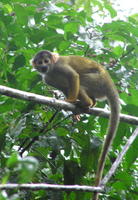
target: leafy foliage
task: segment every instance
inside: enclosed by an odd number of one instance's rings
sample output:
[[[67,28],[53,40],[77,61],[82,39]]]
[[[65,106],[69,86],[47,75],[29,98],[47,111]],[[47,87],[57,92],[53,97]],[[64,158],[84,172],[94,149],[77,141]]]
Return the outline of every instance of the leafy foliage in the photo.
[[[1,0],[0,5],[0,64],[1,68],[0,73],[0,84],[19,89],[54,97],[60,98],[59,94],[51,88],[43,84],[40,77],[33,70],[30,64],[30,60],[36,52],[42,49],[46,49],[57,52],[64,55],[72,54],[90,57],[105,65],[113,78],[120,92],[120,97],[123,102],[122,109],[124,113],[131,114],[137,116],[138,110],[138,29],[138,21],[137,14],[130,16],[124,21],[118,18],[116,11],[108,1],[90,0],[84,1],[80,0],[74,1],[53,1],[47,0],[43,1],[29,0]],[[56,111],[52,108],[45,106],[10,98],[5,96],[0,96],[0,132],[1,152],[0,156],[1,162],[0,166],[1,178],[1,183],[14,182],[18,183],[41,182],[63,184],[82,184],[91,185],[94,181],[94,175],[97,164],[97,160],[105,133],[108,120],[91,116],[83,115],[81,121],[77,123],[73,122],[69,112],[61,111]],[[100,199],[117,199],[115,200],[127,199],[136,200],[138,193],[136,188],[137,180],[137,150],[138,140],[136,140],[125,157],[123,162],[109,184],[107,193],[101,195]],[[1,192],[0,199],[54,199],[87,200],[91,199],[91,193],[86,193],[74,192],[70,193],[45,191],[25,192],[14,191]],[[132,133],[135,127],[121,122],[112,148],[106,164],[105,172],[107,172],[126,140]],[[101,102],[98,106],[104,106]]]

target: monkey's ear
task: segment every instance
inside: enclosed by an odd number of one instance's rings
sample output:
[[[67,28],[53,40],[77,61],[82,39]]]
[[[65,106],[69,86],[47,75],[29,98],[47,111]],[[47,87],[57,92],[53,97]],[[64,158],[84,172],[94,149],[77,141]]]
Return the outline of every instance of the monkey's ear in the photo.
[[[54,64],[58,61],[59,57],[59,54],[55,53],[52,53],[52,63]]]
[[[29,60],[30,65],[33,65],[34,67],[34,59],[33,58]]]

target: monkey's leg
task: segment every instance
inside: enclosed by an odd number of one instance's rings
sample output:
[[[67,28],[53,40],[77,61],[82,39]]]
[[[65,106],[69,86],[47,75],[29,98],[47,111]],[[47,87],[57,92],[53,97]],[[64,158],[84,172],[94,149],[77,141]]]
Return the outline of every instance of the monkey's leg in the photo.
[[[87,93],[85,89],[81,88],[80,89],[78,98],[80,101],[78,103],[79,106],[85,108],[94,107],[96,104],[96,100],[94,98],[90,98]]]
[[[85,112],[87,112],[89,109],[89,107],[94,107],[96,103],[96,100],[94,98],[90,98],[86,92],[85,89],[81,88],[80,89],[78,99],[81,101],[76,102],[76,104],[79,108],[80,106],[80,113]],[[77,114],[73,115],[73,120],[76,121],[80,121],[81,118],[79,113],[75,113]]]

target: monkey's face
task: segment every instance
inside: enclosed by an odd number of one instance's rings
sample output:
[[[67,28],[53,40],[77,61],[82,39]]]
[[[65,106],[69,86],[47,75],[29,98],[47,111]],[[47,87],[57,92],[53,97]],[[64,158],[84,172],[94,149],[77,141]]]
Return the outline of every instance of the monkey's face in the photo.
[[[32,64],[37,71],[43,74],[44,73],[46,73],[51,65],[52,65],[52,56],[50,52],[46,51],[41,51],[37,53],[32,61]]]

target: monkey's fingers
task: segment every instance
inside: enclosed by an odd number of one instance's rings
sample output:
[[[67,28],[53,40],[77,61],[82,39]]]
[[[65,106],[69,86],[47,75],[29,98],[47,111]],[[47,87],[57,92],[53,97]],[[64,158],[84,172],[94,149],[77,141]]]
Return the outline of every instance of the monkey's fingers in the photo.
[[[80,114],[77,114],[72,116],[73,120],[74,121],[78,122],[82,119],[81,118]]]
[[[90,106],[91,108],[96,106],[97,103],[95,99],[93,99],[93,104]]]

